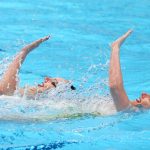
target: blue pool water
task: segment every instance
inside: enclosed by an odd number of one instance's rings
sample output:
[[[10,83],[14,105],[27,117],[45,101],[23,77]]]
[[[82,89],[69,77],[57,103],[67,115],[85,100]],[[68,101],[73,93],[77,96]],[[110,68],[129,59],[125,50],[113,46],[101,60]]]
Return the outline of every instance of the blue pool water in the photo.
[[[126,31],[131,28],[135,31],[124,44],[121,51],[121,61],[125,87],[131,100],[139,97],[140,93],[144,91],[150,93],[150,82],[149,78],[150,70],[150,37],[150,12],[149,14],[150,4],[149,0],[136,0],[132,1],[128,0],[120,1],[122,0],[73,0],[69,1],[65,0],[41,0],[32,1],[26,0],[8,0],[10,1],[0,0],[0,14],[1,18],[0,25],[0,72],[1,76],[15,54],[26,44],[30,42],[46,35],[51,35],[51,39],[43,44],[29,55],[24,63],[20,72],[20,86],[31,85],[42,82],[44,76],[63,77],[72,81],[77,88],[76,92],[67,91],[60,93],[58,88],[56,91],[51,91],[47,94],[35,100],[29,100],[25,97],[21,98],[17,95],[13,96],[0,96],[0,149],[8,149],[21,150],[28,149],[37,150],[41,149],[46,150],[50,149],[77,150],[100,150],[98,149],[107,150],[148,150],[150,146],[150,123],[149,121],[150,111],[145,111],[141,113],[116,113],[113,103],[109,94],[108,85],[108,71],[110,52],[109,44]]]

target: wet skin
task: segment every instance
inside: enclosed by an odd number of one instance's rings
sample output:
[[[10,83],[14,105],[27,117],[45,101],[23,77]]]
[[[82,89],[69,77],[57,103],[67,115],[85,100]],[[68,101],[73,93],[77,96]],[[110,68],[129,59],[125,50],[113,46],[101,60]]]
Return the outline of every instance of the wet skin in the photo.
[[[138,106],[136,107],[142,106],[144,108],[149,109],[150,107],[150,95],[146,93],[142,93],[140,97],[138,98],[140,99],[136,99],[136,100],[131,102],[131,104],[134,106]]]

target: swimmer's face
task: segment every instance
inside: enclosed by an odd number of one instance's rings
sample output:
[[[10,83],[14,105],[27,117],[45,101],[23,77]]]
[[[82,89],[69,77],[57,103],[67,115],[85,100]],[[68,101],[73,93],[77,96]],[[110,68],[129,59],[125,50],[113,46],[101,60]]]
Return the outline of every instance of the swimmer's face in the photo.
[[[143,107],[149,109],[150,107],[150,95],[146,93],[142,93],[140,98],[138,99],[140,100],[137,100]]]
[[[44,82],[43,83],[38,85],[40,87],[42,87],[48,89],[52,88],[56,88],[58,84],[65,84],[69,82],[68,80],[61,78],[53,78],[45,77]],[[75,88],[72,84],[70,88],[73,90],[75,90]]]
[[[45,77],[44,82],[43,83],[38,85],[40,87],[51,88],[58,87],[56,86],[60,83],[65,83],[69,82],[69,81],[62,78],[53,78]]]
[[[44,87],[48,88],[52,88],[57,86],[58,82],[56,79],[52,78],[50,78],[46,77],[44,80]]]

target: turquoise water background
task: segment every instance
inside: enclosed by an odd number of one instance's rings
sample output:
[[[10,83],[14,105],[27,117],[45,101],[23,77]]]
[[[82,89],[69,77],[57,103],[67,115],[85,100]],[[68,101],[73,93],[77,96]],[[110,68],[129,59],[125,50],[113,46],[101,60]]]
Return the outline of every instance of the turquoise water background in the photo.
[[[150,75],[150,48],[150,12],[149,14],[150,4],[149,0],[137,0],[133,1],[127,0],[122,1],[120,0],[73,0],[69,1],[65,0],[41,0],[32,1],[24,0],[8,0],[10,1],[0,0],[0,14],[1,18],[0,25],[0,41],[1,75],[14,55],[26,44],[46,35],[51,35],[51,39],[43,44],[29,55],[24,63],[20,72],[20,86],[27,84],[31,85],[42,82],[44,76],[48,75],[53,77],[58,76],[71,80],[77,88],[77,92],[71,100],[69,96],[65,94],[53,101],[51,95],[43,102],[29,100],[13,97],[1,97],[0,108],[0,149],[6,149],[10,148],[19,150],[28,149],[51,149],[78,150],[82,149],[91,150],[97,150],[101,149],[106,150],[128,150],[132,148],[132,150],[148,150],[150,145],[150,125],[149,118],[150,112],[148,111],[141,113],[130,114],[126,113],[113,115],[99,116],[95,117],[87,114],[93,112],[101,112],[111,111],[110,103],[100,104],[111,100],[110,96],[105,96],[109,93],[107,85],[108,77],[108,69],[110,53],[110,43],[129,29],[134,29],[133,33],[121,48],[121,62],[124,80],[124,84],[130,99],[134,99],[140,96],[140,93],[144,91],[150,93]],[[79,118],[69,119],[64,118],[44,121],[25,121],[21,119],[14,120],[8,119],[12,117],[17,118],[18,111],[20,117],[24,116],[29,117],[40,111],[40,116],[45,109],[45,104],[50,104],[49,100],[53,102],[52,106],[60,107],[57,109],[49,110],[51,107],[46,108],[46,115],[53,114],[53,110],[58,115],[61,109],[67,114],[74,109],[76,113],[81,113],[80,108],[81,104],[83,111],[88,106],[86,114]],[[69,110],[65,111],[67,106],[69,106]],[[72,108],[70,111],[70,102]],[[96,98],[92,97],[98,95]]]

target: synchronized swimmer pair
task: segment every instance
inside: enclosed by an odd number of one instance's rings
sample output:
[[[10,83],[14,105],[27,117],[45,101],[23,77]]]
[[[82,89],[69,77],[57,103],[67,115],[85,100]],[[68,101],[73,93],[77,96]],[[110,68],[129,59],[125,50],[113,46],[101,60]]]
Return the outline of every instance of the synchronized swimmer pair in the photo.
[[[120,62],[120,47],[124,41],[132,32],[132,30],[129,30],[129,31],[112,43],[111,47],[112,51],[110,62],[109,83],[110,91],[113,98],[113,100],[117,110],[120,111],[129,108],[138,108],[139,106],[143,108],[150,108],[150,95],[146,93],[142,93],[139,99],[137,99],[134,101],[130,101],[128,97],[124,88],[121,69]],[[50,36],[46,36],[46,37],[40,39],[28,45],[21,49],[21,50],[16,56],[13,60],[8,67],[1,80],[0,81],[0,95],[13,95],[17,88],[18,77],[18,73],[22,64],[24,61],[26,57],[33,49],[37,47],[42,43],[46,41],[50,38]],[[24,95],[25,90],[28,96],[29,95],[35,96],[37,93],[41,93],[48,90],[52,88],[55,88],[61,83],[65,84],[69,82],[69,81],[63,78],[55,78],[45,77],[44,82],[41,84],[36,85],[38,86],[28,87],[27,89],[23,88],[19,88],[18,90],[21,95]],[[76,88],[72,85],[70,87],[73,91]]]

